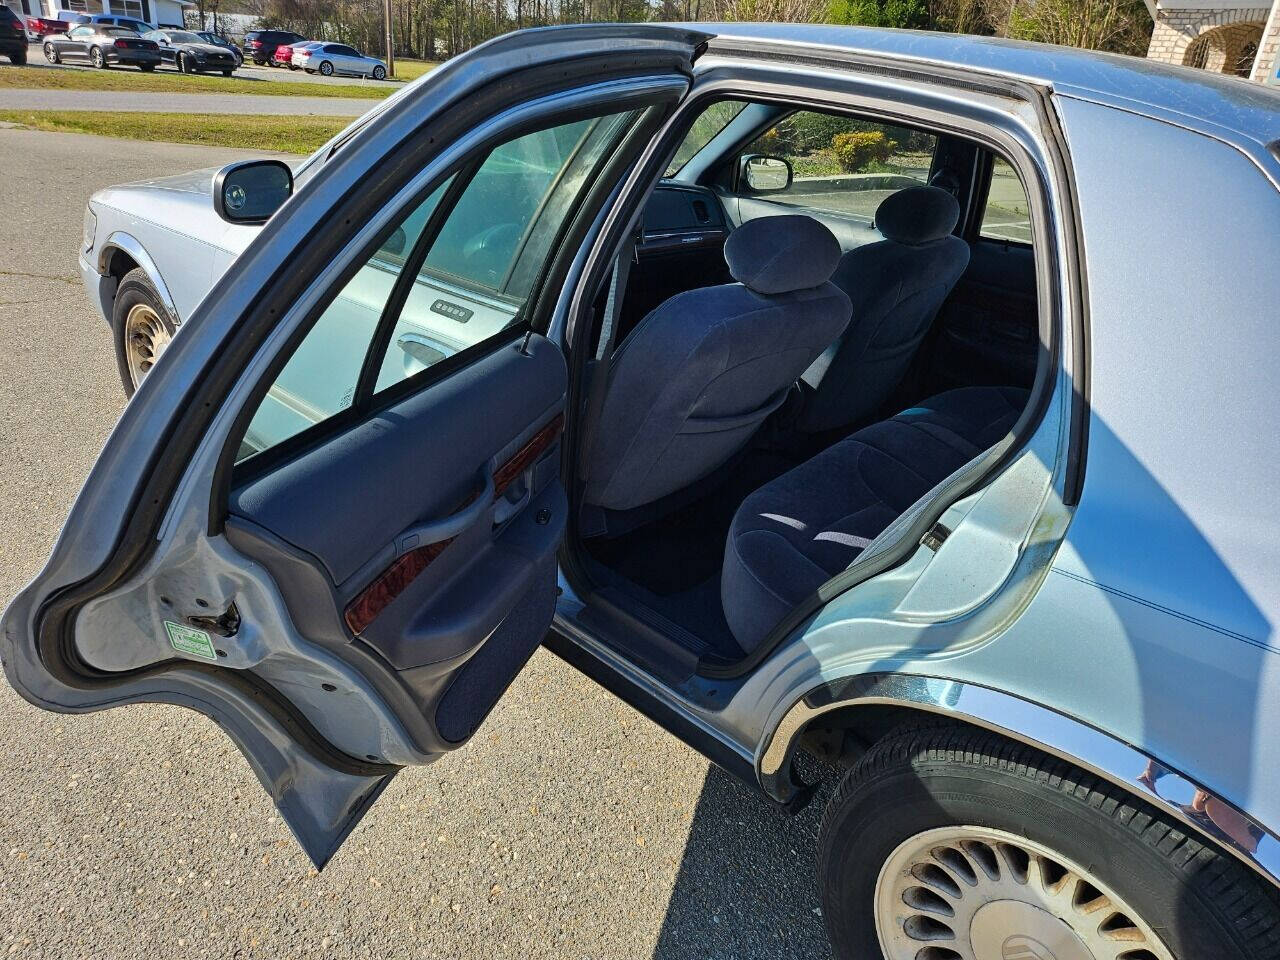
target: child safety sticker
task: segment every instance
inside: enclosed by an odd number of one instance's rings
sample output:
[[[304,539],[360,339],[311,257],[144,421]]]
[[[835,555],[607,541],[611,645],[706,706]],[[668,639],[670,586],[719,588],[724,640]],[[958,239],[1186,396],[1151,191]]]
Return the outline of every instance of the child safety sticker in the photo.
[[[213,661],[217,659],[217,655],[208,633],[194,628],[165,620],[164,624],[171,646],[179,653],[190,655]]]

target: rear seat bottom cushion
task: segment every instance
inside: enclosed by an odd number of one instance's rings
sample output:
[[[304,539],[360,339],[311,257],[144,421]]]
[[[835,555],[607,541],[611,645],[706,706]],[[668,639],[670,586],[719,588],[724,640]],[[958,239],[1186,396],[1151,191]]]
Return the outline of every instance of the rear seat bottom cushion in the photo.
[[[1029,392],[1012,388],[974,387],[945,392],[888,420],[865,427],[751,494],[737,510],[727,539],[720,591],[727,621],[743,650],[753,650],[791,609],[816,591],[821,584],[849,566],[868,544],[897,517],[935,485],[1006,435],[1025,406]]]

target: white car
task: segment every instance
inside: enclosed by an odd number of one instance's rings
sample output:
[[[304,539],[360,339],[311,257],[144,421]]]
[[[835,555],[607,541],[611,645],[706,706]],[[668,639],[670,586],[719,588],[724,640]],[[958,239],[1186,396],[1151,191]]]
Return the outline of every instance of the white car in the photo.
[[[378,80],[385,80],[387,75],[386,65],[382,60],[364,55],[352,47],[344,44],[327,42],[295,47],[291,62],[294,67],[302,68],[309,73],[318,73],[325,76],[331,76],[336,74],[369,77]]]

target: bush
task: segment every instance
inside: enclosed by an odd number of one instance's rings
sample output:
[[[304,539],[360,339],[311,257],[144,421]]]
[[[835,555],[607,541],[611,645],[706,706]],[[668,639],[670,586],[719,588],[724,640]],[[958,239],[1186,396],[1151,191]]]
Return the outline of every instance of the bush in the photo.
[[[874,163],[884,163],[893,153],[898,146],[897,142],[889,139],[880,131],[856,131],[837,134],[832,141],[832,151],[840,167],[846,172],[859,172]]]

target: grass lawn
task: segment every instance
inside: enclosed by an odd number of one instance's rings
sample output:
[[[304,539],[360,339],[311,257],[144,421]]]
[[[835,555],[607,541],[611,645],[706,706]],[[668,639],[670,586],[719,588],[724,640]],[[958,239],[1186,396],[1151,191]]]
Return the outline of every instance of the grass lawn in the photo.
[[[131,140],[162,141],[305,154],[311,153],[351,122],[351,118],[311,116],[283,116],[128,112],[0,110],[0,121],[44,131],[85,133]]]
[[[175,72],[142,73],[134,69],[89,70],[67,69],[46,69],[34,67],[13,67],[0,71],[0,88],[132,91],[179,93],[246,93],[275,96],[382,99],[395,89],[386,86],[354,83],[346,84],[277,82],[234,77],[179,74]],[[431,66],[424,64],[423,72]]]
[[[394,79],[406,81],[414,80],[438,66],[438,62],[422,60],[406,59],[397,58],[395,62],[395,74]]]

